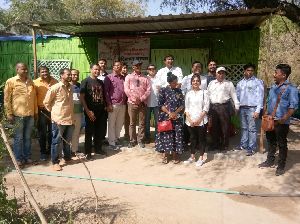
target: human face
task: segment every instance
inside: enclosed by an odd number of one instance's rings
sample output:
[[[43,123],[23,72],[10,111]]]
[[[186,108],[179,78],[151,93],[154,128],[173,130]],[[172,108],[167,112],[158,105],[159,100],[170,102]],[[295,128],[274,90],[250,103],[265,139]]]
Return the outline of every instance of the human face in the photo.
[[[116,74],[120,74],[122,69],[121,64],[120,62],[115,62],[113,66],[113,70]]]
[[[71,81],[72,77],[71,73],[69,69],[65,69],[63,75],[62,73],[61,78],[62,82],[68,82],[69,83]]]
[[[137,73],[141,73],[141,64],[136,64],[138,65],[133,65],[132,67],[133,71]]]
[[[93,65],[93,67],[91,69],[91,75],[94,77],[98,77],[100,74],[100,66],[98,65]]]
[[[128,70],[127,66],[123,66],[121,72],[122,75],[127,75],[128,71]]]
[[[251,78],[253,76],[254,72],[254,68],[253,67],[249,67],[244,71],[244,75],[246,79]]]
[[[201,74],[202,72],[202,67],[200,63],[196,63],[192,66],[192,70],[193,74]]]
[[[176,88],[178,84],[178,80],[174,80],[173,82],[169,83],[169,84],[172,89]]]
[[[213,61],[211,61],[208,65],[208,71],[211,73],[215,73],[216,71],[217,66],[215,62]]]
[[[48,69],[42,68],[41,70],[40,68],[39,76],[40,74],[40,78],[44,80],[49,78],[50,76]]]
[[[225,78],[225,73],[226,75],[225,71],[219,71],[216,75],[216,79],[220,82],[222,82]]]
[[[174,59],[171,57],[167,57],[164,62],[166,66],[166,67],[171,68],[173,65]]]
[[[153,66],[149,66],[147,70],[148,74],[152,77],[154,77],[156,73],[156,68]]]
[[[107,66],[107,64],[104,60],[100,60],[98,63],[100,67],[100,70],[105,71]]]
[[[286,75],[280,70],[282,69],[276,69],[274,75],[273,74],[274,80],[277,85],[283,83],[286,79]]]
[[[17,74],[18,74],[23,77],[27,77],[28,75],[28,70],[27,65],[23,64],[18,64],[16,68]]]
[[[198,77],[194,77],[196,78],[193,78],[192,83],[191,82],[193,90],[198,90],[200,86],[201,82],[199,78]]]
[[[78,82],[79,78],[79,72],[75,70],[72,70],[71,73],[72,78],[72,82],[74,82],[74,83]]]

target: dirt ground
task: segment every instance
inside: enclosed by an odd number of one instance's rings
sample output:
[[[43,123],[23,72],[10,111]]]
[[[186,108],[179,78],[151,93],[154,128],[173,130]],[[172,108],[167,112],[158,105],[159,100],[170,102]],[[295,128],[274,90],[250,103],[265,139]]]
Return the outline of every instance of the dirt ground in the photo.
[[[98,209],[95,213],[95,201],[90,181],[81,179],[25,174],[26,179],[36,199],[42,207],[47,218],[55,223],[66,223],[68,219],[73,219],[75,223],[103,223],[107,224],[132,223],[148,224],[153,223],[166,223],[237,224],[242,223],[263,224],[274,223],[279,224],[300,223],[300,197],[252,197],[200,191],[116,183],[95,180],[94,184],[99,198]],[[165,165],[161,163],[161,155],[154,151],[153,144],[147,145],[145,149],[136,148],[132,149],[123,148],[117,152],[106,149],[108,156],[95,156],[95,160],[86,162],[92,177],[143,183],[221,190],[266,193],[300,193],[300,123],[291,126],[289,137],[289,146],[288,161],[285,175],[277,177],[275,175],[275,168],[263,169],[257,168],[257,164],[265,160],[266,154],[257,153],[251,157],[246,157],[244,152],[230,152],[223,154],[212,152],[206,154],[206,163],[200,168],[190,165],[169,163]],[[77,176],[88,176],[87,172],[82,164],[75,161],[74,164],[65,166],[62,172],[53,172],[49,163],[41,163],[37,165],[25,167],[24,171],[39,172]],[[24,194],[17,175],[14,171],[6,175],[9,196],[18,198],[24,208],[28,207],[28,202],[23,200]],[[34,159],[38,159],[38,145],[34,139]],[[239,136],[235,136],[231,141],[231,147],[237,144]],[[186,152],[181,156],[183,160],[188,158],[190,153]]]

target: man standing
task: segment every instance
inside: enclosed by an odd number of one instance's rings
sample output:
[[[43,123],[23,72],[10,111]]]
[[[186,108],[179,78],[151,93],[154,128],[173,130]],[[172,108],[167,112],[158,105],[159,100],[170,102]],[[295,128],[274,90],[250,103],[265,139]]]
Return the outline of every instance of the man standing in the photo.
[[[234,103],[235,110],[238,111],[239,107],[239,102],[236,93],[235,88],[232,82],[225,80],[225,76],[226,70],[224,67],[219,67],[216,71],[217,75],[216,76],[216,80],[211,81],[208,87],[208,93],[211,107],[210,112],[212,119],[212,136],[214,141],[211,149],[219,149],[224,151],[228,150],[229,142],[229,136],[230,114],[230,99],[232,99]]]
[[[128,104],[126,103],[125,115],[124,124],[124,132],[125,130],[124,138],[127,140],[129,140],[129,131],[130,119],[128,111]],[[122,63],[122,66],[121,75],[124,76],[125,79],[128,74],[128,65],[124,63]],[[127,98],[126,101],[127,103]]]
[[[94,140],[95,148],[95,153],[100,154],[106,154],[102,149],[102,139],[105,127],[104,124],[106,123],[105,112],[104,88],[104,84],[101,80],[97,78],[100,73],[100,66],[97,64],[93,64],[90,66],[91,72],[90,76],[85,79],[81,82],[80,98],[84,109],[86,125],[85,130],[85,147],[86,159],[91,160],[92,144],[92,139]]]
[[[173,66],[174,58],[172,55],[168,55],[164,57],[164,62],[165,66],[166,67],[159,69],[156,75],[161,87],[165,87],[168,85],[167,78],[167,74],[170,72],[176,76],[177,76],[178,80],[179,89],[181,84],[183,76],[181,68]]]
[[[150,79],[151,88],[151,92],[149,97],[148,98],[147,102],[146,121],[146,128],[145,133],[146,143],[150,143],[150,125],[151,115],[153,112],[154,117],[155,133],[154,137],[155,136],[156,136],[157,129],[158,111],[159,113],[158,102],[158,93],[160,88],[156,75],[156,69],[155,65],[151,64],[149,64],[147,69],[148,75],[149,81]]]
[[[38,68],[38,70],[40,77],[33,81],[36,88],[37,99],[38,111],[38,130],[40,149],[40,160],[42,161],[46,161],[48,157],[51,153],[52,133],[52,129],[51,114],[48,110],[45,109],[43,102],[47,92],[50,87],[57,83],[57,80],[50,76],[49,70],[46,66],[42,66]]]
[[[82,115],[83,111],[82,105],[80,101],[80,90],[79,75],[80,74],[78,70],[74,69],[72,69],[71,72],[71,83],[73,91],[73,99],[74,107],[73,111],[74,115],[74,129],[72,137],[72,151],[73,153],[77,153],[80,152],[79,149],[79,142],[81,125],[81,121],[83,114]]]
[[[34,124],[34,120],[37,116],[38,111],[37,107],[36,92],[34,84],[28,75],[28,68],[26,64],[22,63],[16,63],[16,69],[17,75],[7,80],[5,85],[4,92],[4,105],[8,121],[14,124],[14,138],[13,149],[18,165],[20,165],[32,163],[31,156],[31,137],[32,129]]]
[[[51,155],[51,159],[53,166],[53,171],[59,171],[62,169],[61,167],[71,160],[71,152],[70,143],[71,143],[74,126],[73,109],[73,94],[72,87],[70,83],[71,79],[71,73],[69,69],[65,68],[60,70],[60,75],[61,79],[60,82],[52,86],[48,91],[43,102],[46,109],[51,112],[52,126],[52,136]],[[59,161],[59,155],[58,148],[61,141],[63,137],[63,159]]]
[[[278,176],[284,174],[288,149],[287,144],[287,136],[289,129],[290,118],[298,107],[299,100],[298,96],[298,92],[297,88],[290,83],[287,79],[291,73],[291,67],[287,64],[278,64],[276,67],[274,77],[275,85],[272,86],[269,92],[267,103],[267,109],[266,113],[270,115],[275,112],[274,118],[275,122],[275,127],[273,131],[267,131],[266,134],[268,145],[268,151],[267,160],[259,165],[260,168],[273,167],[275,160],[275,156],[277,145],[279,149],[279,155],[278,164],[275,175]]]
[[[103,58],[100,58],[98,62],[98,64],[100,67],[100,73],[98,77],[96,77],[104,83],[105,78],[108,74],[107,70],[106,72],[107,64],[107,60]],[[101,137],[102,141],[102,143],[107,145],[108,143],[105,137],[107,132],[107,125],[108,115],[107,108],[105,108],[105,118],[106,122],[103,124],[104,126],[103,136]]]
[[[130,128],[129,133],[130,137],[130,141],[127,148],[131,148],[135,146],[137,142],[141,148],[145,147],[144,143],[145,127],[146,102],[151,90],[151,86],[149,80],[146,76],[141,73],[141,68],[142,62],[137,60],[133,60],[132,65],[133,73],[129,75],[125,78],[125,85],[124,83],[125,92],[128,98],[128,110],[130,118]],[[138,138],[136,135],[136,125],[137,115],[139,118],[139,125]]]
[[[264,90],[263,81],[257,78],[253,75],[256,68],[254,64],[249,63],[244,66],[244,78],[238,82],[236,89],[238,99],[240,103],[240,110],[241,130],[241,134],[240,149],[248,150],[246,156],[250,156],[255,153],[257,146],[257,124],[260,112],[263,107]]]
[[[207,78],[207,84],[208,86],[211,81],[216,79],[216,71],[217,65],[215,61],[211,60],[208,63],[208,72],[206,76]]]
[[[190,90],[191,90],[191,79],[194,74],[198,74],[201,80],[201,87],[199,87],[203,90],[206,90],[207,88],[207,79],[206,77],[201,75],[202,71],[202,63],[198,61],[194,61],[192,64],[192,74],[188,75],[183,78],[181,88],[184,95]]]
[[[118,150],[120,145],[119,139],[121,130],[124,123],[125,112],[126,108],[126,102],[127,98],[124,89],[124,83],[125,77],[121,73],[121,62],[115,60],[113,67],[113,73],[107,76],[104,81],[105,95],[107,105],[108,117],[108,133],[109,145],[110,149],[114,150]]]

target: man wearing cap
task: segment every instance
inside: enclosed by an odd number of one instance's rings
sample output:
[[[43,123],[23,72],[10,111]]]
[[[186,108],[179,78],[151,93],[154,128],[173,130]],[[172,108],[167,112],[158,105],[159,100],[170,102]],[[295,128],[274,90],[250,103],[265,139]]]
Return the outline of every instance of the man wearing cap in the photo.
[[[141,68],[142,62],[137,60],[133,60],[132,65],[133,73],[126,76],[124,85],[124,89],[126,94],[128,98],[128,111],[130,119],[130,127],[129,129],[130,141],[127,148],[132,148],[138,143],[141,148],[145,147],[144,143],[145,131],[145,120],[146,110],[147,106],[146,103],[151,91],[151,85],[149,80],[146,76],[141,73]],[[136,134],[136,125],[137,115],[139,118],[139,124],[138,137]]]
[[[168,55],[164,57],[164,61],[165,67],[160,69],[157,73],[156,75],[161,87],[165,87],[168,85],[167,78],[167,73],[172,72],[178,79],[178,87],[180,88],[182,82],[183,76],[181,68],[173,66],[174,59],[173,55]]]
[[[240,145],[239,149],[247,150],[247,156],[253,155],[256,149],[257,145],[257,124],[260,112],[263,107],[264,89],[263,81],[259,79],[254,76],[255,65],[250,63],[244,66],[244,78],[237,83],[236,92],[237,90],[237,97],[240,103],[240,109],[241,131],[241,138]]]
[[[234,103],[235,110],[238,111],[239,107],[239,103],[233,83],[225,79],[226,70],[223,66],[216,69],[216,80],[211,81],[208,87],[208,93],[210,101],[211,108],[210,112],[212,119],[212,135],[214,144],[212,145],[212,149],[217,149],[225,151],[228,150],[229,142],[229,136],[230,114],[230,99],[232,99]]]
[[[107,105],[108,117],[108,135],[109,145],[110,149],[114,150],[118,150],[120,145],[119,139],[121,130],[124,123],[125,114],[127,98],[124,89],[124,83],[125,77],[121,73],[122,66],[120,61],[115,61],[113,65],[113,73],[107,76],[104,81],[105,97]]]

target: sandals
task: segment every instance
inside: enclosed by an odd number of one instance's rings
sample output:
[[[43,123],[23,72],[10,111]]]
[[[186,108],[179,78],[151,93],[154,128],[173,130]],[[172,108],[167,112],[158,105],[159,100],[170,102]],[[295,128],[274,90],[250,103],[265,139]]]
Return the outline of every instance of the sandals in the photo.
[[[173,163],[176,164],[180,163],[181,162],[179,158],[178,159],[178,154],[174,153],[173,156]]]
[[[162,160],[163,165],[164,164],[168,164],[169,160],[168,162],[168,157],[166,156],[164,156]]]

